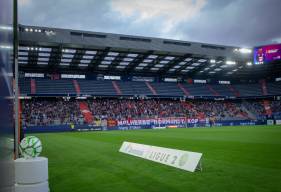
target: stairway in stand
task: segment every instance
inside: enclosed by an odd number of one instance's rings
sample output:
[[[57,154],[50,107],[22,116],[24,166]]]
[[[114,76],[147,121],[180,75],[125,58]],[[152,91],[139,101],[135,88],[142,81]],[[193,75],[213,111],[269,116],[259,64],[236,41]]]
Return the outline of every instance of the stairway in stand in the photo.
[[[87,103],[85,102],[79,102],[79,104],[80,110],[83,115],[84,119],[86,123],[91,124],[93,122],[94,118],[92,113],[89,108]]]

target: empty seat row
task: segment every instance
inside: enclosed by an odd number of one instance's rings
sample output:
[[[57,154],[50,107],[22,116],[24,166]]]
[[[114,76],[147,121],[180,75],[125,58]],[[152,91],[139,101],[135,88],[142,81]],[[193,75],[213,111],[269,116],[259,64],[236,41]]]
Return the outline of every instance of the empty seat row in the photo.
[[[262,96],[262,88],[260,84],[247,84],[225,85],[217,85],[195,84],[190,84],[182,83],[180,87],[179,84],[175,83],[153,82],[148,83],[144,82],[133,82],[117,81],[114,83],[110,81],[82,80],[77,80],[80,90],[81,94],[101,96],[110,96],[123,95],[128,96],[141,95],[145,95],[149,96],[155,94],[159,96],[163,96],[167,97],[171,96],[184,96],[186,92],[193,96],[213,96],[217,95],[222,96],[235,96],[240,95],[241,97],[256,96]],[[33,88],[33,92],[38,95],[42,94],[43,95],[68,95],[76,94],[77,89],[74,84],[72,80],[59,80],[39,79],[35,79],[35,88]],[[30,79],[20,79],[19,84],[20,89],[20,93],[23,95],[31,94],[31,84],[32,84]],[[268,95],[281,95],[281,82],[276,82],[274,83],[267,83],[267,91]]]

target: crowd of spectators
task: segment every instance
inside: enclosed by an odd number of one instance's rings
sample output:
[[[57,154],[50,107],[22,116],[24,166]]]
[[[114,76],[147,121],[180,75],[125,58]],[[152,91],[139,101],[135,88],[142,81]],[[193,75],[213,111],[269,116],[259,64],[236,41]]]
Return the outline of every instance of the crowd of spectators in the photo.
[[[243,101],[243,106],[250,114],[250,115],[254,116],[258,118],[263,118],[266,114],[266,112],[263,104],[263,100],[247,100]]]
[[[139,100],[117,99],[99,99],[88,101],[89,106],[92,113],[95,117],[103,119],[104,118],[109,118],[113,119],[122,120],[130,118],[134,119],[139,118],[147,118],[168,117],[184,117],[188,111],[187,109],[183,107],[181,102],[178,99],[177,101],[173,100],[157,100],[153,99],[145,100]]]
[[[223,101],[190,101],[170,100],[160,99],[138,100],[116,99],[107,100],[101,99],[96,99],[98,100],[88,101],[91,110],[95,117],[103,119],[104,118],[108,118],[120,120],[131,118],[133,119],[138,118],[147,118],[170,117],[179,117],[198,118],[202,119],[213,116],[218,120],[240,120],[249,118],[246,112],[241,109],[238,103]]]
[[[132,119],[151,118],[174,117],[183,117],[200,119],[211,118],[215,118],[215,120],[235,120],[258,119],[265,115],[265,112],[262,100],[229,101],[193,100],[185,101],[170,99],[146,99],[142,100],[132,99],[95,99],[87,100],[87,103],[91,112],[96,120],[102,120],[106,119],[121,120]],[[79,107],[79,101],[75,100],[66,101],[59,99],[34,99],[22,101],[22,121],[24,126],[37,125],[56,125],[73,123],[74,124],[85,124],[84,119]],[[270,105],[273,113],[277,113],[281,114],[281,101],[270,101]]]
[[[54,125],[71,124],[69,123],[78,124],[82,124],[84,123],[84,119],[79,109],[79,106],[77,101],[68,101],[53,99],[41,100],[43,99],[35,99],[31,100],[23,100],[22,103],[22,115],[21,113],[22,122],[23,126],[38,125]]]

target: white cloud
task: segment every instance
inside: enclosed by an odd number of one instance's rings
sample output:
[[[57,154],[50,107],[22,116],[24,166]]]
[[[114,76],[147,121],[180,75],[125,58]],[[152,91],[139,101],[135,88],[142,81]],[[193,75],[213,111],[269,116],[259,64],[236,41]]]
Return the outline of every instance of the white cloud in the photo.
[[[274,43],[281,43],[281,37],[277,38],[276,38],[271,41]]]
[[[120,13],[121,17],[126,18],[132,18],[136,23],[142,22],[146,22],[152,19],[160,19],[161,30],[164,35],[171,32],[175,26],[182,22],[185,22],[189,20],[194,16],[199,13],[206,3],[206,0],[152,0],[154,1],[148,0],[112,0],[111,5],[112,10],[116,11]]]
[[[30,4],[32,0],[18,0],[19,6],[26,6]]]

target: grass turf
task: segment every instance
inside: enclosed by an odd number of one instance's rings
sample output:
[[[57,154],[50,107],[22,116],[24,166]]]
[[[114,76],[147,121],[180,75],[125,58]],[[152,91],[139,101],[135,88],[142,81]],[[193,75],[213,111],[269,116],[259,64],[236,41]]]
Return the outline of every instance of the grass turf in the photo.
[[[127,192],[131,191],[138,192],[164,192],[168,191],[179,192],[184,192],[189,191],[196,192],[217,191],[240,192],[244,191],[255,192],[270,191],[274,192],[281,191],[281,126],[245,126],[243,127],[231,127],[209,128],[152,130],[115,131],[99,132],[83,132],[39,134],[34,134],[40,138],[43,144],[43,151],[42,156],[49,157],[49,181],[52,192],[64,192],[68,191],[75,192],[110,191]],[[192,173],[139,158],[117,152],[123,141],[128,141],[165,147],[198,152],[203,152],[203,172]]]

